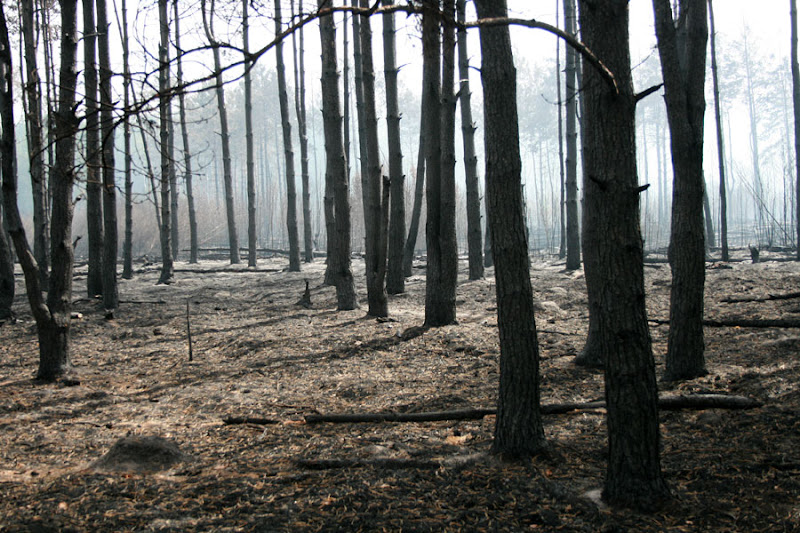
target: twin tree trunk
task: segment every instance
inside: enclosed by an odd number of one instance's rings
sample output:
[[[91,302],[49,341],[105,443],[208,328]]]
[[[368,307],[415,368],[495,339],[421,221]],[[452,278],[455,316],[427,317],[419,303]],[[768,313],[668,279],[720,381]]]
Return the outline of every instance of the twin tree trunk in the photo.
[[[632,84],[629,50],[628,0],[608,0],[599,3],[591,0],[579,0],[583,43],[615,74],[616,88],[604,80],[591,65],[585,64],[583,139],[584,169],[583,252],[590,311],[598,326],[595,334],[601,356],[605,363],[605,381],[609,446],[607,472],[603,496],[611,504],[649,509],[656,506],[670,495],[661,472],[659,452],[659,428],[655,371],[645,305],[643,262],[643,243],[640,231],[640,190],[637,180],[635,140],[635,97]]]
[[[670,326],[665,375],[666,380],[689,379],[706,374],[704,354],[703,312],[705,262],[705,247],[703,225],[703,135],[704,131],[706,47],[708,35],[707,0],[680,0],[678,22],[673,20],[672,7],[669,0],[653,0],[657,36],[665,90],[665,100],[670,131],[673,169],[674,173],[671,236],[669,250],[669,260],[672,271],[672,280],[670,304]]]
[[[336,37],[334,20],[332,15],[320,17],[320,31],[322,62],[322,109],[324,129],[326,160],[325,186],[327,191],[332,191],[329,213],[333,221],[328,227],[334,230],[328,237],[329,248],[328,252],[329,260],[328,268],[337,294],[337,310],[350,310],[358,307],[353,275],[351,268],[351,226],[347,164],[342,136],[343,132],[342,117],[340,113],[339,86],[336,50]],[[322,9],[328,0],[318,0],[318,7]]]
[[[455,64],[455,30],[451,21],[443,24],[443,39],[440,47],[440,19],[454,20],[455,10],[454,0],[444,0],[443,8],[444,17],[440,16],[438,0],[425,0],[423,4],[423,98],[427,98],[428,108],[423,114],[428,117],[426,127],[426,204],[427,208],[426,243],[428,261],[426,277],[425,325],[436,327],[456,322],[457,248],[455,225],[455,150],[454,142],[455,116],[455,96],[453,92]]]
[[[517,106],[516,77],[508,26],[493,26],[480,28],[482,62],[481,73],[484,95],[484,134],[486,161],[487,212],[495,270],[500,346],[500,379],[493,451],[503,456],[511,458],[531,456],[544,448],[545,442],[540,409],[539,374],[539,351],[535,320],[523,206]],[[479,18],[507,17],[506,0],[475,0]]]
[[[388,192],[388,184],[383,184],[377,128],[377,124],[371,24],[368,16],[363,16],[359,23],[361,67],[361,86],[363,102],[363,132],[364,136],[362,158],[362,179],[365,225],[365,248],[366,278],[368,297],[368,315],[380,317],[388,316],[388,300],[385,286],[388,220],[388,206],[384,200],[382,188],[386,187]],[[361,0],[361,7],[369,7],[366,0]]]
[[[275,47],[276,51],[278,86],[284,148],[287,195],[287,226],[289,241],[289,271],[296,272],[300,271],[300,257],[297,219],[296,182],[294,164],[294,154],[292,146],[291,128],[283,51],[283,42],[279,41]],[[275,30],[277,36],[282,31],[281,8],[281,0],[275,0]]]
[[[37,327],[40,359],[37,378],[47,381],[54,381],[70,370],[70,328],[74,255],[72,246],[73,190],[75,179],[75,146],[79,125],[75,111],[77,76],[77,0],[61,0],[61,60],[59,84],[58,107],[55,117],[55,160],[52,169],[52,201],[51,256],[53,264],[46,301],[43,295],[38,266],[28,244],[17,205],[17,182],[14,170],[15,148],[13,106],[12,60],[3,5],[0,5],[0,69],[4,77],[0,87],[0,112],[2,123],[2,137],[0,147],[3,197],[5,216],[24,275],[29,302]]]

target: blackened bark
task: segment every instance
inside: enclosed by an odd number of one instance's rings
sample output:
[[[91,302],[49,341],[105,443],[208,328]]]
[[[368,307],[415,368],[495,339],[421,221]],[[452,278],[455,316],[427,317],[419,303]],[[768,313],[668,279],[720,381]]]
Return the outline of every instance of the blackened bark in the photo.
[[[252,60],[249,54],[249,21],[248,4],[250,0],[242,0],[242,18],[244,62],[244,81],[245,115],[246,169],[248,212],[248,266],[257,267],[257,259],[256,255],[257,249],[255,172],[252,115]]]
[[[669,249],[669,259],[672,272],[672,281],[670,301],[670,327],[664,380],[690,379],[706,374],[704,353],[703,310],[705,263],[705,250],[703,220],[703,144],[705,101],[704,89],[708,30],[707,0],[681,0],[677,23],[674,19],[670,0],[653,0],[656,24],[656,31],[664,81],[666,107],[670,132],[673,169],[673,191],[671,237]]]
[[[159,283],[170,283],[174,275],[174,264],[171,243],[170,182],[170,168],[171,164],[169,155],[170,133],[169,125],[171,120],[169,85],[170,70],[169,61],[169,24],[167,16],[167,0],[159,0],[158,6],[159,12],[160,39],[159,52],[159,116],[160,138],[160,186],[161,190],[160,221],[160,232],[162,259],[162,266]]]
[[[193,186],[192,155],[190,149],[186,118],[185,91],[179,91],[179,118],[181,126],[183,152],[184,160],[184,180],[186,192],[190,234],[190,263],[198,263],[198,232],[197,217],[194,199]],[[180,18],[178,10],[178,1],[174,0],[174,16],[177,80],[178,87],[183,85],[183,77],[182,56],[184,52],[180,44]]]
[[[129,56],[129,42],[127,12],[127,0],[121,0],[123,64],[123,97],[124,107],[123,124],[125,183],[124,187],[125,223],[123,249],[123,264],[122,279],[129,279],[133,278],[132,256],[133,224],[133,186],[131,142],[130,108],[131,86],[131,78]]]
[[[384,13],[383,18],[384,74],[386,91],[388,148],[389,152],[389,175],[391,191],[390,221],[388,239],[388,259],[386,285],[388,294],[398,294],[404,292],[403,254],[404,250],[406,225],[405,193],[405,177],[403,173],[403,157],[400,136],[400,125],[401,115],[399,109],[397,79],[399,70],[396,64],[394,13]],[[394,0],[383,0],[383,5],[390,6]]]
[[[360,19],[360,42],[363,103],[364,145],[366,152],[361,154],[363,170],[364,166],[363,160],[366,159],[366,175],[361,178],[366,189],[363,193],[366,202],[364,206],[365,226],[365,249],[366,277],[368,304],[368,314],[377,317],[388,317],[388,302],[385,284],[386,271],[387,238],[388,228],[385,224],[388,220],[384,213],[384,206],[382,200],[382,170],[380,159],[377,125],[375,90],[375,75],[373,63],[372,37],[371,24],[368,15]],[[361,0],[361,7],[369,7],[366,0]]]
[[[720,210],[720,235],[721,259],[726,262],[730,260],[728,243],[727,216],[727,190],[725,178],[724,143],[721,115],[720,97],[716,56],[716,44],[713,5],[712,0],[708,0],[710,31],[710,53],[714,100],[719,180]]]
[[[46,285],[49,272],[49,234],[48,191],[44,166],[44,158],[41,87],[37,64],[36,43],[34,33],[35,28],[33,2],[24,0],[21,4],[21,26],[24,44],[26,72],[26,81],[24,87],[28,111],[26,117],[28,137],[28,154],[33,197],[34,253],[39,267],[42,283]]]
[[[337,294],[337,310],[350,310],[358,307],[357,298],[351,266],[351,224],[349,198],[349,181],[347,175],[347,164],[342,137],[343,130],[340,109],[335,27],[332,15],[320,18],[320,31],[322,62],[322,108],[324,128],[326,159],[326,189],[333,192],[332,212],[334,221],[332,240],[329,235],[329,262],[328,266]],[[318,7],[322,8],[328,0],[318,0]]]
[[[567,46],[566,55],[565,85],[566,113],[566,180],[565,185],[566,207],[566,268],[571,271],[580,268],[581,264],[580,231],[578,201],[577,160],[578,131],[577,126],[578,103],[577,80],[577,72],[578,54],[571,46]],[[564,0],[565,30],[569,34],[577,36],[576,9],[575,0]]]
[[[96,53],[97,35],[95,16],[95,0],[83,0],[84,81],[85,95],[84,105],[86,130],[85,139],[86,182],[88,267],[87,282],[87,292],[90,299],[103,293],[102,269],[103,265],[103,243],[102,178],[99,123],[98,81]]]
[[[304,262],[309,263],[313,261],[313,240],[311,220],[310,184],[307,127],[307,117],[305,99],[305,73],[304,30],[302,26],[298,31],[292,33],[292,41],[295,90],[295,110],[297,118],[300,149],[302,196],[304,246]],[[291,18],[295,19],[294,2],[290,0]],[[299,34],[299,50],[297,40]]]
[[[408,234],[404,247],[403,260],[403,266],[404,276],[409,277],[412,275],[412,269],[413,261],[419,230],[420,220],[425,188],[425,177],[426,129],[426,113],[428,108],[427,97],[424,90],[421,99],[421,106],[419,134],[419,143],[418,147],[415,180],[415,191],[411,217]],[[427,83],[425,78],[426,73],[423,70],[423,88]]]
[[[111,86],[112,73],[110,64],[109,29],[106,0],[97,0],[98,55],[99,63],[101,129],[103,192],[103,266],[102,275],[104,308],[110,310],[117,309],[119,300],[117,277],[118,234],[118,225],[116,201],[115,134],[114,117],[114,104],[112,99]]]
[[[791,61],[794,128],[795,161],[796,181],[796,213],[800,213],[800,65],[798,62],[798,44],[797,11],[796,0],[790,0],[791,45]],[[797,261],[800,260],[800,216],[798,216],[796,222]]]
[[[468,276],[470,280],[481,279],[484,274],[482,233],[480,207],[481,200],[477,167],[478,159],[475,153],[475,144],[474,135],[476,128],[472,117],[471,102],[471,94],[469,76],[469,61],[467,43],[467,33],[465,29],[460,27],[457,36],[459,80],[459,102],[461,114],[461,126],[463,142],[466,183],[466,203],[468,258]],[[457,20],[463,23],[466,19],[466,0],[456,0]]]
[[[539,372],[539,354],[523,212],[515,72],[508,26],[480,28],[482,60],[481,74],[484,93],[484,114],[488,219],[495,269],[500,345],[500,381],[493,451],[507,457],[528,457],[546,447],[540,411]],[[475,0],[479,18],[507,17],[506,1]]]
[[[275,46],[277,62],[278,85],[280,109],[283,137],[285,164],[284,168],[287,190],[287,227],[289,242],[289,271],[295,272],[300,271],[300,256],[297,217],[296,180],[292,143],[291,128],[285,70],[283,55],[283,44],[280,40]],[[283,30],[282,25],[280,0],[275,0],[275,23],[276,35]]]
[[[0,224],[0,321],[12,315],[12,306],[15,294],[15,284],[14,271],[15,269],[10,240],[6,232],[4,224]],[[0,204],[0,223],[3,219],[3,208]],[[0,157],[6,157],[4,152]]]
[[[595,69],[588,65],[584,67],[583,164],[584,207],[583,230],[583,255],[590,309],[598,321],[596,333],[605,364],[605,379],[609,441],[608,464],[603,497],[609,504],[651,509],[668,497],[669,493],[661,472],[659,452],[659,428],[655,371],[645,305],[643,262],[643,243],[640,231],[640,204],[636,164],[635,135],[635,99],[631,76],[628,33],[628,0],[608,0],[604,2],[579,0],[582,40],[615,75],[618,91],[603,81]]]

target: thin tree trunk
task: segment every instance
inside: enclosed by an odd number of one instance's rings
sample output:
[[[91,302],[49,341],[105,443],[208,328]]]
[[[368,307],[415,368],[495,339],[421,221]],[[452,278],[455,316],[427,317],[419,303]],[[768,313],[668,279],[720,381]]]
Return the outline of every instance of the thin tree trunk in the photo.
[[[468,276],[470,280],[481,279],[484,274],[482,233],[480,207],[481,202],[478,172],[477,167],[478,159],[475,153],[475,143],[474,136],[476,128],[472,117],[471,102],[471,94],[469,76],[469,61],[467,43],[467,33],[465,29],[460,27],[457,35],[459,79],[459,88],[462,136],[463,140],[466,183],[466,202],[468,257]],[[466,0],[457,0],[456,5],[458,22],[464,22],[466,18]]]
[[[99,63],[101,129],[102,137],[103,227],[103,267],[102,271],[103,301],[105,310],[115,310],[118,306],[117,260],[118,252],[118,225],[116,201],[115,136],[113,96],[111,90],[111,80],[112,76],[109,45],[109,37],[110,25],[108,21],[106,0],[97,0],[98,55]]]
[[[406,217],[405,200],[405,177],[403,173],[403,158],[400,134],[400,115],[397,80],[399,70],[396,65],[395,28],[394,13],[384,13],[383,18],[384,74],[386,91],[388,148],[389,154],[389,176],[391,192],[390,221],[388,239],[388,259],[386,289],[389,294],[399,294],[404,292],[403,254],[405,241],[405,221]],[[393,5],[393,0],[383,0],[383,5],[388,6]]]
[[[304,32],[302,26],[298,31],[292,33],[292,42],[295,90],[295,108],[298,124],[298,132],[300,144],[301,166],[302,199],[304,242],[304,261],[308,263],[313,262],[313,237],[311,221],[310,188],[307,128],[307,119],[305,99]],[[295,16],[294,1],[290,0],[290,12],[293,21]],[[299,33],[299,51],[297,39]]]
[[[169,124],[171,120],[170,103],[171,98],[170,92],[169,39],[169,24],[167,16],[167,0],[158,0],[160,34],[159,59],[159,115],[160,137],[160,157],[161,219],[160,230],[162,261],[162,268],[159,283],[165,284],[171,282],[174,275],[174,266],[171,243],[170,185],[170,159],[169,155],[170,133]]]
[[[605,366],[605,382],[608,434],[608,462],[603,498],[611,504],[652,510],[670,496],[661,471],[659,451],[660,443],[655,369],[645,306],[643,247],[640,225],[640,195],[636,164],[635,97],[632,84],[628,32],[628,0],[609,0],[599,3],[589,0],[579,0],[582,40],[615,75],[616,89],[606,83],[591,66],[584,64],[583,125],[582,129],[584,206],[583,213],[583,256],[590,310],[600,324],[597,333]]]
[[[328,251],[329,261],[328,268],[331,272],[333,281],[336,287],[338,310],[350,310],[358,307],[357,298],[351,266],[351,224],[349,198],[349,181],[347,175],[347,164],[342,137],[343,132],[340,111],[335,27],[333,15],[320,18],[320,33],[322,56],[322,107],[326,154],[326,190],[333,191],[334,234],[328,241],[332,246]],[[322,7],[328,0],[318,0],[318,7]]]
[[[577,54],[572,47],[567,47],[565,79],[566,117],[566,204],[567,219],[566,224],[567,237],[566,268],[571,271],[580,268],[581,264],[580,229],[578,203],[577,160],[577,143],[578,133],[577,129],[578,95],[576,87],[577,77]],[[572,35],[577,35],[576,9],[575,0],[564,0],[564,7],[566,32]]]
[[[388,317],[388,302],[385,284],[386,271],[387,238],[388,228],[384,222],[388,222],[382,201],[382,184],[383,178],[381,169],[377,125],[375,90],[375,74],[373,65],[372,32],[369,17],[365,16],[360,22],[360,40],[364,130],[366,153],[362,153],[362,160],[366,159],[367,175],[361,179],[367,189],[363,193],[366,202],[364,206],[365,236],[365,259],[368,302],[368,315],[378,317]],[[361,0],[361,7],[368,7],[368,0]]]
[[[760,157],[758,127],[758,121],[753,84],[753,74],[750,60],[748,40],[746,33],[744,34],[744,59],[746,79],[746,86],[748,110],[748,114],[750,122],[750,130],[751,152],[753,167],[753,182],[754,200],[756,216],[756,240],[755,245],[759,246],[762,241],[766,239],[765,223],[763,183],[761,176],[760,165]]]
[[[797,260],[800,261],[800,66],[798,62],[798,44],[797,11],[796,0],[790,0],[791,47],[792,92],[793,98],[794,126],[794,136],[796,185],[795,194],[796,207],[795,211],[796,215],[796,228]]]
[[[564,150],[563,115],[563,105],[561,83],[561,53],[560,51],[561,39],[556,39],[556,69],[557,91],[558,125],[558,133],[560,184],[560,203],[559,205],[560,227],[559,259],[566,259],[566,194]],[[561,0],[556,0],[556,16],[557,24],[560,24],[559,13],[559,7]]]
[[[291,133],[291,128],[283,51],[283,44],[281,40],[275,46],[277,61],[278,87],[284,147],[287,194],[287,228],[289,239],[289,271],[295,272],[300,271],[300,261],[299,240],[297,222],[296,182]],[[275,0],[275,23],[276,35],[282,31],[281,10],[281,0]]]
[[[44,167],[44,158],[41,85],[38,71],[34,32],[35,28],[33,2],[29,0],[21,1],[21,26],[23,37],[27,78],[23,88],[26,95],[27,109],[26,119],[28,135],[28,146],[29,164],[33,196],[34,254],[39,267],[42,283],[47,284],[49,269],[49,259],[48,240],[49,224],[47,208],[47,199],[48,191]]]
[[[421,98],[421,106],[419,134],[419,141],[416,170],[415,192],[409,229],[404,249],[403,262],[403,266],[404,276],[409,277],[412,275],[412,268],[418,234],[425,188],[425,180],[426,168],[425,164],[426,144],[426,114],[429,106],[425,91],[423,91]],[[426,73],[423,70],[423,88],[428,84],[425,78]]]
[[[706,234],[705,233],[706,241],[705,246],[707,250],[711,250],[715,244],[715,235],[713,227],[713,217],[710,205],[710,202],[704,182],[703,187],[703,208],[705,228]]]
[[[702,324],[705,269],[705,251],[703,225],[703,143],[705,100],[704,93],[708,24],[706,0],[681,0],[677,29],[668,0],[654,0],[656,31],[664,81],[666,106],[669,124],[674,178],[671,231],[669,257],[672,274],[670,305],[670,327],[666,363],[665,380],[689,379],[706,374],[704,352],[704,337]]]
[[[12,244],[6,230],[6,226],[4,222],[2,202],[3,191],[0,191],[0,321],[4,321],[8,317],[13,316],[12,307],[15,294],[15,271],[14,258],[12,252]],[[5,153],[1,153],[0,157],[6,157]]]
[[[193,187],[192,154],[190,149],[186,116],[185,92],[181,90],[178,95],[179,99],[179,118],[181,126],[183,152],[184,160],[184,179],[186,190],[190,235],[190,257],[189,262],[193,264],[198,262],[198,228]],[[175,47],[176,51],[177,83],[179,87],[183,85],[183,77],[182,56],[184,52],[180,44],[180,17],[178,11],[178,0],[174,0]]]
[[[725,177],[724,144],[721,116],[720,96],[716,55],[716,35],[712,0],[708,0],[710,31],[711,68],[712,74],[715,116],[719,180],[720,208],[720,235],[721,257],[722,261],[726,262],[730,260],[728,243],[727,212],[727,191]]]
[[[500,340],[500,378],[497,413],[492,451],[506,457],[522,458],[534,455],[546,446],[540,409],[539,370],[539,352],[531,286],[522,196],[516,81],[509,30],[507,26],[480,28],[482,60],[481,74],[484,94],[486,173],[488,218],[495,268],[499,336]],[[505,0],[475,0],[479,18],[505,17],[508,13]]]
[[[253,267],[257,266],[256,196],[255,183],[255,172],[252,113],[252,77],[251,70],[253,65],[249,53],[249,21],[248,4],[250,0],[242,0],[242,16],[244,63],[245,124],[247,191],[248,219],[248,266]]]
[[[129,43],[127,12],[127,0],[122,0],[121,4],[122,20],[121,26],[123,55],[123,75],[124,107],[123,126],[125,173],[125,186],[124,191],[125,201],[125,222],[123,252],[123,270],[122,275],[123,279],[132,279],[133,275],[132,259],[133,235],[133,187],[130,114],[131,83]]]
[[[88,297],[92,298],[103,293],[103,244],[102,175],[99,125],[98,84],[96,53],[97,32],[95,18],[95,0],[83,0],[84,68],[84,101],[86,131],[85,135],[86,151],[86,182],[88,261],[87,288]]]

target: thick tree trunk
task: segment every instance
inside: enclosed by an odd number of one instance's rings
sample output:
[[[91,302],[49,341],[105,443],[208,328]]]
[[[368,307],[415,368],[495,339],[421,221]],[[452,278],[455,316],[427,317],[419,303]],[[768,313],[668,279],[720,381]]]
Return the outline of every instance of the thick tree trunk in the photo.
[[[794,130],[794,136],[796,184],[795,195],[796,207],[795,212],[798,213],[796,223],[797,260],[800,261],[800,64],[798,61],[798,44],[797,11],[796,0],[790,0],[791,45],[792,94],[793,98]]]
[[[484,110],[487,200],[489,229],[494,257],[500,343],[500,379],[493,451],[505,457],[528,457],[546,447],[540,411],[539,370],[539,353],[523,211],[516,86],[516,73],[513,60],[508,26],[480,28],[482,60],[481,74],[484,93]],[[506,17],[507,13],[506,1],[475,0],[479,18]]]
[[[189,263],[198,263],[198,232],[197,217],[194,198],[193,187],[192,155],[190,149],[186,117],[185,91],[179,91],[179,118],[181,126],[183,152],[184,160],[184,179],[186,190],[190,235],[190,256]],[[177,70],[177,83],[180,87],[183,83],[183,63],[182,59],[183,51],[180,44],[180,18],[178,10],[178,1],[174,0],[174,6],[176,62]]]
[[[568,46],[566,52],[565,88],[566,110],[566,182],[565,186],[566,206],[566,268],[571,271],[580,268],[581,263],[580,228],[578,202],[577,160],[577,146],[578,140],[577,117],[578,113],[577,72],[578,55],[574,49]],[[569,34],[577,36],[576,6],[574,0],[564,0],[565,30]]]
[[[305,101],[304,29],[301,27],[298,31],[292,33],[292,40],[295,92],[295,108],[298,124],[298,133],[300,143],[303,223],[304,243],[304,261],[308,263],[313,262],[313,238],[311,221],[310,186],[306,108]],[[293,0],[290,0],[290,11],[293,20],[295,15]],[[299,51],[297,39],[299,33]]]
[[[598,320],[597,334],[605,363],[605,381],[609,443],[607,472],[603,496],[609,504],[649,509],[658,505],[670,495],[661,472],[659,449],[660,444],[655,371],[645,305],[643,262],[643,243],[640,231],[640,192],[637,180],[635,140],[635,98],[632,85],[628,33],[628,1],[610,0],[599,4],[589,0],[579,0],[582,40],[615,75],[617,88],[611,88],[590,65],[585,65],[583,136],[584,171],[583,252],[590,311]]]
[[[42,121],[42,95],[37,64],[36,43],[34,33],[35,28],[33,2],[24,0],[21,4],[21,26],[24,44],[26,71],[26,80],[23,91],[27,94],[27,113],[26,118],[28,137],[28,146],[29,164],[33,196],[34,254],[39,267],[42,283],[46,285],[49,272],[49,262],[48,235],[49,231],[48,200],[48,191],[44,166],[43,126]]]
[[[727,191],[725,177],[724,144],[721,115],[720,96],[716,55],[716,38],[712,0],[708,0],[710,31],[711,66],[713,86],[718,163],[719,177],[720,215],[720,235],[721,257],[722,261],[726,262],[730,260],[727,231]]]
[[[15,280],[14,273],[15,269],[10,240],[5,229],[5,224],[0,224],[0,320],[3,320],[12,315],[12,307],[15,294]],[[2,204],[0,206],[0,222],[4,221]],[[2,157],[6,157],[3,152]]]
[[[160,37],[159,56],[159,116],[160,138],[160,177],[161,199],[160,211],[161,215],[160,232],[162,259],[162,268],[159,283],[170,283],[174,275],[174,269],[171,240],[170,185],[170,160],[169,153],[171,112],[170,108],[169,79],[170,75],[169,56],[169,24],[167,14],[167,0],[159,0],[158,6],[159,12]]]
[[[404,292],[403,258],[406,226],[405,191],[405,177],[403,173],[403,158],[400,135],[400,125],[401,115],[399,109],[397,78],[399,69],[396,65],[395,34],[394,13],[384,13],[383,18],[384,74],[386,91],[388,148],[389,154],[389,175],[391,191],[390,221],[388,239],[388,258],[386,287],[388,294],[398,294]],[[383,0],[383,5],[390,6],[394,0]]]
[[[670,305],[670,325],[665,376],[666,380],[689,379],[706,374],[704,354],[704,341],[702,324],[705,268],[705,252],[703,222],[703,143],[705,100],[704,89],[707,36],[707,0],[682,0],[680,4],[679,28],[673,19],[672,8],[668,0],[654,0],[656,27],[665,91],[665,97],[670,133],[674,177],[671,233],[669,257],[672,274]]]
[[[294,154],[292,144],[291,127],[285,71],[285,66],[283,56],[283,44],[281,40],[275,46],[277,62],[278,85],[281,120],[282,124],[285,164],[285,175],[287,191],[287,204],[286,219],[289,242],[289,271],[300,272],[300,261],[299,240],[297,220],[296,180],[294,161]],[[275,30],[277,35],[283,30],[281,16],[281,0],[275,0]]]
[[[372,36],[370,18],[365,16],[360,21],[360,40],[362,87],[363,99],[364,145],[366,152],[362,154],[362,169],[364,169],[363,159],[366,159],[366,175],[361,178],[366,190],[362,192],[366,201],[364,206],[365,228],[365,248],[366,278],[368,298],[368,314],[377,317],[388,317],[388,302],[385,284],[386,271],[387,238],[388,228],[384,223],[387,219],[384,213],[384,208],[389,209],[382,202],[382,171],[378,139],[375,90],[375,75],[373,63]],[[369,7],[366,0],[361,0],[361,7]]]
[[[439,25],[438,2],[429,1],[424,4],[426,8],[423,14],[423,69],[430,69],[428,83],[423,89],[427,94],[429,105],[427,138],[426,171],[427,175],[426,188],[427,219],[426,226],[427,269],[426,278],[425,325],[435,327],[451,324],[456,321],[457,247],[455,228],[455,153],[454,140],[455,118],[455,100],[453,92],[455,63],[455,31],[451,23],[443,26],[443,43],[439,43]],[[445,0],[443,8],[446,17],[454,18],[455,12],[454,0]],[[441,64],[441,78],[438,72]]]
[[[320,33],[322,56],[322,108],[324,128],[326,159],[326,190],[333,191],[332,213],[334,222],[333,227],[334,233],[329,237],[328,268],[336,288],[338,310],[350,310],[358,307],[351,265],[351,224],[349,198],[349,181],[347,175],[347,160],[342,139],[342,119],[340,111],[335,25],[332,15],[320,18]],[[323,7],[327,0],[318,0],[318,7]]]
[[[17,205],[17,180],[14,171],[15,152],[12,69],[8,32],[3,6],[0,4],[0,72],[5,76],[0,86],[0,112],[2,123],[2,138],[0,142],[0,159],[2,163],[3,198],[6,218],[11,236],[24,273],[29,302],[37,325],[40,358],[37,378],[47,381],[54,381],[70,370],[70,317],[72,298],[73,253],[71,232],[73,212],[72,192],[75,180],[75,146],[79,123],[75,110],[77,75],[76,61],[77,47],[77,0],[62,0],[60,4],[61,12],[61,61],[59,82],[58,111],[55,118],[56,147],[51,186],[52,196],[51,254],[53,264],[46,301],[43,296],[38,267],[28,244]]]
[[[117,309],[119,299],[117,277],[118,236],[118,224],[116,200],[115,135],[113,97],[111,87],[112,76],[109,45],[109,27],[106,0],[97,0],[98,56],[99,60],[100,98],[102,145],[103,180],[103,269],[102,273],[103,289],[103,305],[106,310]]]
[[[243,46],[244,56],[244,81],[245,115],[246,166],[247,184],[248,220],[248,266],[257,267],[257,259],[256,254],[257,248],[255,171],[252,114],[252,61],[249,55],[249,21],[248,4],[250,0],[242,0],[242,9]]]
[[[123,65],[123,97],[124,107],[123,124],[125,183],[124,188],[124,208],[125,212],[122,279],[132,279],[133,275],[132,259],[133,235],[133,187],[130,114],[131,82],[129,55],[129,42],[127,12],[127,0],[122,0],[121,5],[122,31]]]
[[[98,82],[96,51],[97,35],[95,17],[95,0],[83,0],[84,66],[84,102],[86,131],[85,135],[86,153],[86,200],[88,261],[87,292],[90,299],[103,293],[103,245],[102,176],[99,123]]]
[[[468,276],[470,280],[480,279],[484,276],[483,249],[480,206],[481,201],[478,172],[477,167],[478,159],[475,152],[475,144],[474,135],[476,128],[472,117],[470,84],[469,77],[469,61],[467,43],[467,33],[465,29],[459,28],[457,36],[459,80],[459,99],[461,115],[461,124],[464,152],[464,159],[466,182],[466,203],[468,258]],[[456,5],[458,22],[466,21],[466,0],[457,0]]]

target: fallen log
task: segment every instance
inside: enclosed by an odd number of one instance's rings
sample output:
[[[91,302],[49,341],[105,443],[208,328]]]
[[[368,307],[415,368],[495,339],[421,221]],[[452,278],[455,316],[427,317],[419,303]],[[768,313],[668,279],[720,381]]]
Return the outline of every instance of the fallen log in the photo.
[[[800,320],[790,319],[733,319],[711,320],[702,320],[703,327],[716,327],[720,328],[725,327],[760,328],[800,328]],[[658,325],[669,325],[670,321],[661,319],[648,319],[648,322]]]
[[[412,459],[379,458],[381,459],[320,459],[316,460],[298,459],[292,461],[297,467],[309,470],[324,470],[346,468],[363,468],[367,467],[372,468],[397,469],[437,469],[441,467],[442,463],[435,461],[431,461]]]
[[[794,299],[800,298],[800,292],[789,292],[791,293],[779,294],[770,294],[766,296],[754,297],[727,297],[720,300],[723,303],[725,303],[759,302]]]
[[[279,424],[280,421],[273,419],[258,417],[227,417],[223,419],[223,423],[227,425],[250,424],[264,425]]]
[[[322,423],[365,423],[388,422],[420,422],[462,420],[473,420],[496,414],[496,409],[491,408],[483,409],[471,408],[458,410],[415,413],[357,413],[335,414],[312,414],[304,417],[307,424]],[[743,396],[716,394],[693,394],[691,395],[663,395],[659,397],[659,409],[664,410],[672,410],[691,409],[698,410],[714,408],[721,409],[747,409],[761,407],[762,402]],[[605,401],[600,400],[591,402],[573,403],[543,404],[540,408],[541,413],[545,415],[560,414],[606,408]]]

